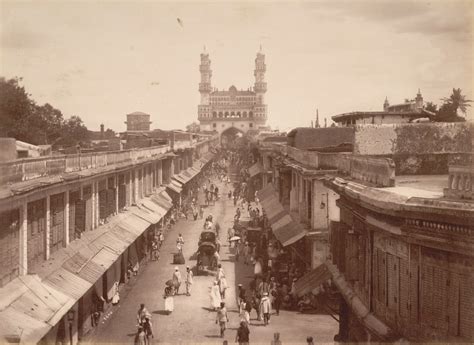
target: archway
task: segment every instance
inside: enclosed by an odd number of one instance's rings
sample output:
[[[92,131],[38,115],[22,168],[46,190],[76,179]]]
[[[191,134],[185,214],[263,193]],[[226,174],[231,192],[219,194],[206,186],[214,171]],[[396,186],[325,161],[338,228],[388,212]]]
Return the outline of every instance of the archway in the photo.
[[[243,137],[243,132],[237,128],[235,127],[229,127],[221,133],[221,143],[222,147],[229,147],[235,145],[235,144],[238,140],[238,139]]]

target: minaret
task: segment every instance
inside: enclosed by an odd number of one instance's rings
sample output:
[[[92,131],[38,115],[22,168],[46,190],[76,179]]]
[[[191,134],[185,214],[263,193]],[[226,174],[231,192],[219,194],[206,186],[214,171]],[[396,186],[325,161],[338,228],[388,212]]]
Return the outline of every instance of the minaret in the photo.
[[[317,108],[316,113],[315,128],[320,128],[319,121],[319,113]]]
[[[254,73],[255,79],[254,90],[256,94],[257,98],[257,104],[261,104],[261,105],[265,104],[264,97],[267,90],[267,85],[264,78],[265,76],[266,67],[265,60],[265,56],[262,52],[262,48],[260,45],[260,50],[257,54],[255,61],[255,69]]]
[[[415,99],[415,110],[420,112],[423,107],[423,98],[420,89],[418,89],[418,92]]]
[[[383,106],[385,112],[386,112],[388,111],[389,103],[387,98],[386,96]]]
[[[209,55],[206,51],[205,45],[204,48],[204,52],[200,54],[201,60],[200,69],[201,77],[201,81],[199,85],[199,91],[201,94],[201,105],[210,105],[210,94],[212,90],[211,82],[212,72],[211,67],[210,69],[211,61]]]

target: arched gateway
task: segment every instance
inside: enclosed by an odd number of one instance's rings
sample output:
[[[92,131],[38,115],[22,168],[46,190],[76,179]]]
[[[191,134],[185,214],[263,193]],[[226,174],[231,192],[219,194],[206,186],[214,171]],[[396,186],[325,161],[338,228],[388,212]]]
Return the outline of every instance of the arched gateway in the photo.
[[[200,66],[201,80],[199,84],[199,91],[201,94],[201,102],[198,106],[198,119],[200,122],[200,129],[203,131],[216,131],[221,134],[233,128],[242,133],[265,126],[267,118],[267,107],[265,103],[264,98],[267,89],[267,85],[264,79],[266,69],[265,56],[260,50],[255,60],[255,71],[254,69],[255,81],[254,86],[245,90],[239,90],[233,85],[227,90],[219,90],[211,86],[211,79],[212,75],[211,64],[208,53],[204,52],[201,55],[201,62]]]
[[[235,127],[229,127],[221,133],[220,138],[222,148],[223,147],[230,147],[235,143],[238,138],[242,137],[244,133],[243,131]]]

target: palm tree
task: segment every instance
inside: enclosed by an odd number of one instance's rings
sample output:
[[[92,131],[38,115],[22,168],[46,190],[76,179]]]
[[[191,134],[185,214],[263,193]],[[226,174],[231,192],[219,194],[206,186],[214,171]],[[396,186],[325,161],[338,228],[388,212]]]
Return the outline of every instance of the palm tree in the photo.
[[[466,95],[462,95],[462,90],[459,88],[453,88],[453,92],[449,98],[443,98],[442,101],[452,106],[456,114],[457,114],[457,110],[460,109],[463,114],[465,114],[468,106],[469,107],[472,105],[468,104],[472,102],[472,100],[466,99]]]

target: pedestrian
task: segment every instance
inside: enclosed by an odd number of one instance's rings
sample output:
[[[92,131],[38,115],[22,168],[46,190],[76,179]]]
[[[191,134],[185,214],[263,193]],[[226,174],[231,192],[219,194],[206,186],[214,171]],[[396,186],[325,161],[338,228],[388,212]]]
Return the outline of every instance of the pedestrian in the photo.
[[[242,321],[240,324],[239,328],[237,329],[236,340],[234,340],[240,344],[238,345],[248,345],[249,343],[249,336],[250,332],[248,327],[246,323]]]
[[[176,265],[175,270],[175,271],[172,278],[173,284],[174,290],[175,288],[174,294],[177,295],[179,294],[179,288],[181,284],[182,280],[181,274],[178,267]]]
[[[276,285],[276,289],[274,290],[273,291],[273,297],[274,305],[276,313],[277,317],[279,314],[279,313],[283,298],[283,291],[281,286],[278,282]]]
[[[220,336],[224,338],[224,333],[226,329],[226,325],[229,320],[227,313],[227,310],[224,302],[221,302],[219,307],[217,311],[216,322],[216,324],[219,324],[220,328]]]
[[[135,345],[147,345],[146,342],[146,335],[143,326],[139,325],[137,331],[135,338],[135,342],[134,340]]]
[[[272,340],[271,345],[282,345],[282,343],[280,339],[280,333],[274,333],[274,339]]]
[[[181,245],[181,249],[184,244],[184,239],[181,233],[180,233],[178,237],[176,243],[177,241],[177,245],[181,244],[179,245]]]
[[[157,241],[155,240],[153,240],[152,243],[152,261],[157,261],[159,257],[158,247],[159,245]]]
[[[145,334],[145,341],[147,345],[151,344],[150,343],[150,338],[154,338],[154,337],[152,329],[151,316],[150,318],[147,314],[143,323],[143,327]]]
[[[211,308],[216,311],[222,301],[220,291],[218,284],[218,281],[214,281],[212,288],[211,286],[210,296],[210,300]]]
[[[254,274],[256,278],[261,277],[262,273],[262,266],[260,258],[256,258],[255,264],[254,267]]]
[[[218,252],[216,250],[213,255],[214,261],[213,263],[214,267],[214,268],[219,267],[220,263],[220,256]]]
[[[220,253],[221,243],[219,239],[220,238],[216,238],[216,250],[219,254]]]
[[[146,308],[144,303],[141,303],[137,313],[137,321],[138,325],[141,325],[144,320],[146,316],[151,315]]]
[[[232,241],[231,240],[234,235],[234,231],[233,228],[228,228],[228,232],[227,236],[228,235],[229,246],[231,249],[232,245]]]
[[[264,323],[265,326],[269,324],[270,321],[271,305],[267,292],[265,292],[260,302],[260,315],[263,315]]]
[[[159,235],[159,246],[161,247],[163,243],[164,239],[164,235],[162,231],[161,231]]]
[[[239,313],[243,312],[242,311],[240,307],[242,302],[245,302],[245,293],[246,293],[245,289],[242,284],[238,284],[238,290],[236,296],[237,294],[237,304],[239,307]]]
[[[250,261],[250,249],[248,241],[247,243],[246,241],[243,249],[244,261],[245,266],[246,264],[247,266]]]
[[[218,281],[219,283],[219,287],[222,301],[223,300],[225,299],[225,292],[228,287],[227,282],[225,276],[222,276]]]
[[[218,264],[217,267],[218,268],[217,271],[216,276],[218,281],[224,277],[225,277],[225,274],[224,269],[223,269],[221,264]]]
[[[232,197],[232,191],[229,191],[228,194],[228,199],[230,200]]]
[[[314,337],[308,336],[306,339],[307,345],[314,345],[313,338]]]
[[[186,294],[187,296],[191,296],[191,290],[193,282],[193,273],[189,266],[187,266],[186,269],[186,277],[185,281],[186,287]]]
[[[164,297],[163,295],[165,302],[165,310],[168,315],[174,310],[174,309],[173,288],[170,286],[166,286],[165,290],[164,291]]]
[[[199,211],[199,218],[202,219],[203,219],[203,217],[204,211],[202,206],[200,206]]]

